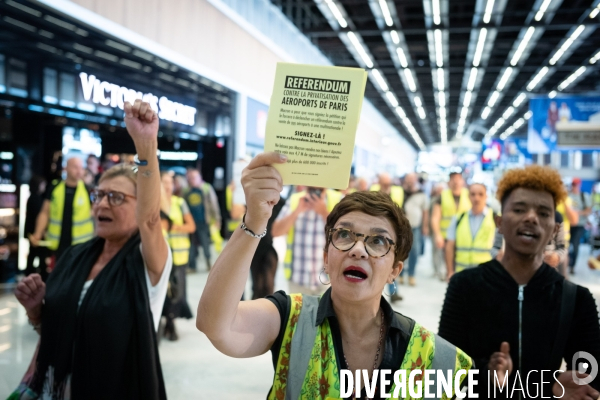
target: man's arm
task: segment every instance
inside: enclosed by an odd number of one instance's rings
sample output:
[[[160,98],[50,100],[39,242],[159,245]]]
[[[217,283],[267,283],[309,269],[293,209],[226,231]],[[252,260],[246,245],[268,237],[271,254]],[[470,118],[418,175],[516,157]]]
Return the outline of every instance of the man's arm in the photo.
[[[447,279],[449,280],[454,273],[455,269],[455,249],[456,239],[457,219],[455,215],[451,221],[449,227],[448,225],[446,240],[444,248],[445,252],[445,258],[447,270]]]
[[[423,202],[423,206],[422,210],[423,214],[422,219],[422,224],[421,228],[423,236],[428,236],[429,234],[429,205],[426,196],[424,196],[425,198]]]
[[[222,222],[222,218],[218,201],[214,188],[210,184],[209,189],[209,194],[212,211],[214,220],[216,223],[218,228],[220,229]]]
[[[568,219],[571,226],[576,225],[579,221],[579,215],[577,211],[573,209],[572,204],[570,201],[565,201],[564,204],[567,219]]]
[[[448,279],[454,274],[455,266],[455,241],[453,240],[447,240],[445,244],[445,258],[447,270],[447,275]]]
[[[434,241],[433,245],[434,245],[438,248],[443,248],[444,244],[444,240],[442,235],[440,226],[441,222],[442,214],[441,209],[441,205],[437,203],[433,205],[431,219],[431,226],[434,236]]]
[[[307,196],[300,199],[295,209],[290,212],[290,203],[286,204],[282,210],[279,216],[273,223],[271,230],[272,236],[275,237],[285,235],[291,230],[295,223],[298,217],[313,206],[314,201],[311,201]]]
[[[288,233],[292,228],[301,212],[300,209],[300,204],[295,210],[283,217],[273,222],[272,229],[272,236],[275,237],[284,235]],[[304,200],[300,199],[301,204]]]
[[[33,236],[32,244],[37,247],[37,243],[42,239],[48,225],[49,217],[49,213],[50,201],[46,199],[43,203],[41,210],[36,219],[36,223],[35,230]]]
[[[584,207],[585,208],[581,211],[579,213],[580,216],[587,217],[592,214],[592,204],[590,196],[586,193],[583,193]]]

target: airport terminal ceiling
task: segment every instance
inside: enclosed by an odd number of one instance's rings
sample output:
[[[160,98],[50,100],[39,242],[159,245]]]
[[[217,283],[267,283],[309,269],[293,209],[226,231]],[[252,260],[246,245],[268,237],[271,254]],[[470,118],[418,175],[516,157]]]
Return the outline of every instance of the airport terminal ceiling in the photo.
[[[476,140],[501,135],[512,127],[514,134],[526,133],[527,124],[523,121],[528,109],[527,98],[538,95],[559,96],[563,93],[577,93],[598,92],[600,51],[600,0],[402,0],[271,0],[336,66],[373,68],[365,95],[393,125],[417,148],[467,135]]]

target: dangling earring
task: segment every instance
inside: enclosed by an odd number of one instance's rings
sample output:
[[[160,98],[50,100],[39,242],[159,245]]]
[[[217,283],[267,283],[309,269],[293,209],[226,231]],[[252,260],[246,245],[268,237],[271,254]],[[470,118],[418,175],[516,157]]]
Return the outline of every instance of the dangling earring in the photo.
[[[394,279],[392,283],[394,288],[393,292],[389,294],[386,294],[385,291],[385,287],[384,290],[384,294],[389,295],[387,296],[392,297],[397,291],[397,287],[395,279]],[[386,284],[386,287],[390,285],[391,284]]]
[[[330,278],[328,283],[323,282],[322,275],[324,274],[328,277],[327,272],[326,274],[324,267],[321,272],[319,274],[318,278],[321,284],[326,285],[330,285]]]

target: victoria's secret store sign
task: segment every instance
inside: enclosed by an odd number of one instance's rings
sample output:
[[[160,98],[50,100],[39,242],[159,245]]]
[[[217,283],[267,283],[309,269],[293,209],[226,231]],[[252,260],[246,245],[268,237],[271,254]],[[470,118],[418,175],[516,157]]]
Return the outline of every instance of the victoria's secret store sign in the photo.
[[[124,103],[128,100],[131,104],[137,99],[141,99],[149,103],[152,109],[158,112],[159,118],[165,120],[183,124],[191,126],[195,126],[195,116],[197,112],[196,108],[172,101],[164,96],[159,98],[151,93],[143,93],[138,91],[97,79],[95,76],[83,72],[79,74],[81,82],[84,99],[103,106],[124,109]]]

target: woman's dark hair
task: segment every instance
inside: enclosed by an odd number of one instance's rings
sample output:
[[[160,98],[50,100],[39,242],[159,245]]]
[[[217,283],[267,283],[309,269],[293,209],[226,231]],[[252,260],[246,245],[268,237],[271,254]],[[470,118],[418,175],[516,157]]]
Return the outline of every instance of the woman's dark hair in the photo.
[[[46,180],[41,176],[37,175],[33,175],[30,180],[29,183],[29,189],[32,194],[38,194],[40,190],[40,185]]]
[[[370,191],[359,191],[350,194],[343,198],[334,208],[328,217],[325,226],[326,241],[325,252],[327,252],[330,241],[329,230],[333,229],[338,220],[343,216],[352,212],[361,212],[373,216],[388,218],[393,227],[396,235],[394,255],[395,253],[394,263],[406,260],[412,246],[413,240],[412,230],[408,221],[402,209],[387,195],[380,192]]]

